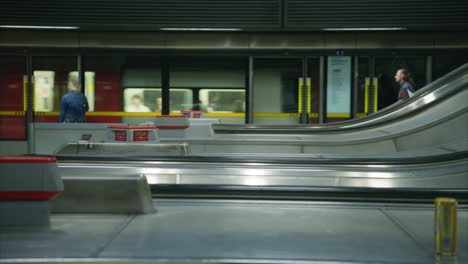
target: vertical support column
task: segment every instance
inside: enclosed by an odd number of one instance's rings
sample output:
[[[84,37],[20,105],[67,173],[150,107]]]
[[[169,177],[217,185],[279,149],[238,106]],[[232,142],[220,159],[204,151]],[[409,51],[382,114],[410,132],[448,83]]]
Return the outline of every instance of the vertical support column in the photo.
[[[34,117],[34,106],[33,102],[34,98],[33,73],[32,64],[32,58],[29,54],[26,57],[26,95],[26,115],[28,146],[28,154],[35,154],[35,138]]]
[[[300,124],[304,124],[308,123],[308,111],[307,107],[308,95],[307,83],[308,71],[308,58],[304,56],[302,64],[302,90],[300,95],[300,99],[303,107],[302,108],[300,114]]]
[[[426,85],[432,82],[432,62],[433,64],[432,56],[427,56],[426,59]]]
[[[377,112],[378,110],[378,92],[379,88],[378,79],[379,78],[375,77],[373,79],[373,89],[374,87],[373,94],[373,112]]]
[[[245,77],[247,93],[246,96],[246,105],[245,124],[249,124],[253,123],[253,95],[254,91],[253,78],[254,73],[253,68],[254,61],[253,56],[249,56],[248,58],[246,74],[246,79]]]
[[[358,96],[359,84],[358,80],[359,76],[359,56],[354,56],[354,63],[353,82],[352,101],[352,118],[357,118],[358,106]]]
[[[170,90],[169,92],[170,86],[170,76],[169,61],[168,57],[161,57],[161,77],[162,97],[162,114],[165,115],[169,115],[170,111]]]
[[[319,79],[319,122],[320,124],[325,123],[326,119],[325,98],[326,100],[325,93],[325,85],[324,87],[325,81],[325,57],[320,55]]]
[[[369,104],[370,100],[369,91],[370,81],[370,77],[365,77],[364,97],[364,113],[365,115],[369,114]]]
[[[84,61],[84,57],[83,55],[79,55],[77,59],[78,78],[79,86],[81,93],[83,93],[86,97],[85,80],[85,76]]]
[[[369,60],[369,74],[370,82],[368,103],[369,107],[369,113],[373,113],[375,109],[373,106],[375,105],[375,84],[374,80],[375,74],[375,57],[373,56],[371,56]]]

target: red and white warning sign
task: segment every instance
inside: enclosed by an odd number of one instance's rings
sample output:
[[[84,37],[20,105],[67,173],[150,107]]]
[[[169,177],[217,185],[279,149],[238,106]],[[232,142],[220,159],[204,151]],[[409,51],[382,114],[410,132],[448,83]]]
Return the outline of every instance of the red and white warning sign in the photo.
[[[157,127],[153,126],[108,126],[109,131],[108,140],[118,142],[144,142],[157,141],[158,139],[156,135]]]
[[[181,111],[181,115],[186,116],[189,118],[204,118],[205,116],[204,111]]]

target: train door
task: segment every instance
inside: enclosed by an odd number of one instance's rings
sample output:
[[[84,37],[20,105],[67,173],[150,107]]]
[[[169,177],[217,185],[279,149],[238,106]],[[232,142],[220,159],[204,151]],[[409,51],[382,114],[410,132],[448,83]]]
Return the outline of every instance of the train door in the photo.
[[[253,63],[254,67],[253,86],[253,123],[258,124],[300,124],[300,119],[299,106],[298,102],[299,98],[299,82],[302,75],[302,58],[255,58]]]
[[[245,59],[237,57],[200,57],[175,57],[170,59],[170,112],[177,112],[183,110],[201,110],[206,112],[206,116],[220,119],[221,123],[240,124],[245,123],[245,104],[246,100],[245,75]],[[194,92],[189,95],[189,91]]]
[[[26,57],[22,56],[2,56],[0,63],[0,140],[8,139],[13,140],[20,140],[26,138],[26,128],[24,96],[25,95],[26,83],[24,79],[26,75]]]
[[[307,89],[307,104],[305,107],[305,111],[307,111],[308,123],[319,123],[320,101],[322,96],[320,86],[321,81],[325,81],[319,79],[321,78],[320,73],[321,61],[320,57],[313,57],[307,59],[307,74],[308,74],[306,87]],[[300,78],[299,89],[300,89],[299,94],[301,94],[302,77]],[[303,109],[299,109],[300,112]]]
[[[111,113],[122,111],[122,91],[121,87],[122,75],[122,70],[125,64],[126,56],[117,55],[93,56],[84,56],[85,84],[85,95],[87,96],[90,106],[90,110],[87,114],[87,122],[96,123],[120,123],[122,118],[118,113]]]
[[[78,85],[77,82],[73,83],[70,77],[71,72],[77,71],[77,56],[32,56],[32,72],[35,85],[33,97],[34,99],[33,108],[35,112],[35,122],[59,122],[58,117],[60,109],[61,97],[67,93],[70,85]]]

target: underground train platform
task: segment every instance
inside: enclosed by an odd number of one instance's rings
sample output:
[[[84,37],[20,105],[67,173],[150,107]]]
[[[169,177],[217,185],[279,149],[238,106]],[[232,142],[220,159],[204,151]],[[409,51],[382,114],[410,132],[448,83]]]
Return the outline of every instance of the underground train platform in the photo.
[[[72,264],[95,263],[216,264],[468,264],[468,21],[468,2],[462,0],[428,1],[308,0],[236,0],[200,1],[193,0],[35,1],[4,0],[1,4],[0,27],[0,264]]]
[[[347,203],[303,201],[295,201],[199,199],[162,199],[154,199],[156,214],[52,214],[50,228],[46,229],[22,228],[2,230],[0,234],[2,249],[1,263],[465,263],[468,257],[466,250],[461,249],[468,247],[468,207],[459,206],[458,246],[460,250],[457,257],[444,262],[444,255],[438,261],[434,256],[433,205],[395,204],[383,204],[356,202]]]

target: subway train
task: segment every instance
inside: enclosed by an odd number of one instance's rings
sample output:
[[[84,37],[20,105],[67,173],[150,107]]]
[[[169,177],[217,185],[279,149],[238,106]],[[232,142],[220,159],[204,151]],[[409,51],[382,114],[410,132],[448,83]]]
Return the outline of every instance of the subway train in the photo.
[[[253,120],[249,123],[268,124],[300,124],[300,112],[307,111],[309,123],[317,123],[321,99],[330,104],[337,98],[337,105],[347,103],[345,111],[336,113],[327,109],[328,122],[338,121],[363,116],[396,102],[397,87],[393,79],[393,71],[400,67],[414,68],[414,76],[420,87],[430,80],[425,78],[426,68],[425,56],[395,57],[386,57],[352,57],[349,70],[354,72],[347,81],[347,91],[341,95],[322,94],[319,88],[321,77],[325,85],[331,82],[324,76],[320,76],[320,57],[312,57],[308,59],[307,106],[302,110],[302,77],[303,63],[302,58],[287,57],[283,58],[256,57],[253,62],[252,103]],[[150,120],[162,112],[162,96],[161,59],[156,56],[94,56],[81,56],[84,75],[84,92],[89,102],[88,123],[118,123],[123,122],[137,125]],[[246,57],[169,57],[169,112],[176,114],[184,110],[201,110],[227,124],[241,124],[245,122],[248,98]],[[61,97],[68,92],[69,86],[78,86],[78,69],[77,56],[31,56],[34,117],[34,122],[58,122]],[[0,139],[26,139],[25,118],[27,81],[25,56],[9,56],[1,56],[0,85],[3,95],[0,99]],[[433,70],[432,78],[438,77],[465,61],[462,57],[459,63],[454,63],[442,70]],[[373,69],[375,78],[371,78],[371,70],[369,66],[371,59],[375,65]]]

